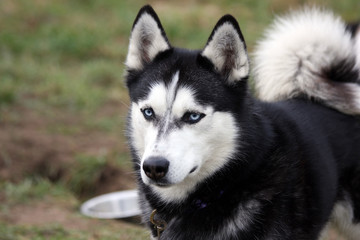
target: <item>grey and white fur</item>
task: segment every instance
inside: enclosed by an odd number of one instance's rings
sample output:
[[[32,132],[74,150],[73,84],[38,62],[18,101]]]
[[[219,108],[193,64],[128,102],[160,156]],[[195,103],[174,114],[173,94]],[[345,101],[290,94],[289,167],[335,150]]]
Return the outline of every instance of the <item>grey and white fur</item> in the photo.
[[[293,12],[286,16],[278,17],[266,32],[263,40],[258,43],[254,55],[254,68],[255,84],[259,99],[266,101],[274,101],[286,99],[302,95],[318,100],[345,113],[352,114],[360,114],[360,106],[359,61],[360,56],[358,35],[353,39],[351,32],[347,31],[346,24],[340,17],[327,10],[316,8],[306,8],[299,11]]]

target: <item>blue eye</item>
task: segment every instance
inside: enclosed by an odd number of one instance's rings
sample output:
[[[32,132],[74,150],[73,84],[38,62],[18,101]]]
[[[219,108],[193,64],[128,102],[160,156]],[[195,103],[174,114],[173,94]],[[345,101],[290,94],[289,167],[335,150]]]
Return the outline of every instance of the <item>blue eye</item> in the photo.
[[[144,113],[147,117],[150,117],[154,114],[153,113],[152,109],[146,109],[145,108]]]
[[[145,119],[150,120],[154,118],[155,116],[155,114],[152,108],[146,108],[141,110],[145,118]]]
[[[194,121],[196,121],[200,119],[200,114],[198,113],[191,113],[189,117],[189,120]]]
[[[205,114],[196,112],[187,112],[183,115],[182,120],[184,122],[190,124],[194,124],[198,122],[204,117],[205,117]]]

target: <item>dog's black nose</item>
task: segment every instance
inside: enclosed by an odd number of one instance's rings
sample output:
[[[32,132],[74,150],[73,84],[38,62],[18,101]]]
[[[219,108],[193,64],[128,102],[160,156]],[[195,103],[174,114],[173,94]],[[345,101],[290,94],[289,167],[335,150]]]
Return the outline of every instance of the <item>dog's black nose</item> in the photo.
[[[165,176],[168,171],[169,163],[170,162],[166,159],[162,157],[151,157],[147,159],[146,159],[143,164],[143,169],[145,173],[150,179],[155,180],[159,180]]]

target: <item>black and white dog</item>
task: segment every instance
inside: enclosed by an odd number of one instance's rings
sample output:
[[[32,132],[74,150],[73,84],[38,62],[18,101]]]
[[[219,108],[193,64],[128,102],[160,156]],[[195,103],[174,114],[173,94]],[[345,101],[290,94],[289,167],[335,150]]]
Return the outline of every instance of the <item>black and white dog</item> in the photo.
[[[344,230],[349,239],[360,239],[360,137],[360,87],[359,83],[360,53],[360,37],[333,14],[323,10],[307,9],[296,12],[277,20],[267,32],[265,39],[258,44],[254,57],[255,83],[260,101],[250,95],[247,81],[250,67],[245,42],[237,22],[231,15],[226,15],[219,20],[202,50],[190,50],[172,47],[156,14],[150,6],[145,6],[139,12],[132,29],[126,62],[127,72],[126,81],[131,101],[128,123],[128,135],[138,182],[144,223],[152,230],[152,239],[179,240],[205,239],[304,240],[319,239],[328,226],[333,224]]]

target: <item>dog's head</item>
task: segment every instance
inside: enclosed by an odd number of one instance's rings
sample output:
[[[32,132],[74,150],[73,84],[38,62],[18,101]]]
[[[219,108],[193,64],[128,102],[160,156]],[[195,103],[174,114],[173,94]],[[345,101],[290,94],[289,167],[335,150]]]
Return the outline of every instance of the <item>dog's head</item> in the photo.
[[[245,43],[237,21],[231,15],[226,15],[219,20],[211,34],[204,48],[198,51],[175,48],[171,46],[157,15],[150,6],[145,6],[139,12],[135,20],[131,34],[128,53],[126,60],[127,74],[126,82],[128,87],[131,100],[131,106],[128,125],[129,140],[141,173],[142,182],[158,192],[164,201],[182,200],[198,183],[211,175],[227,163],[237,150],[239,136],[242,132],[237,123],[246,93],[246,80],[249,74],[249,64]]]

